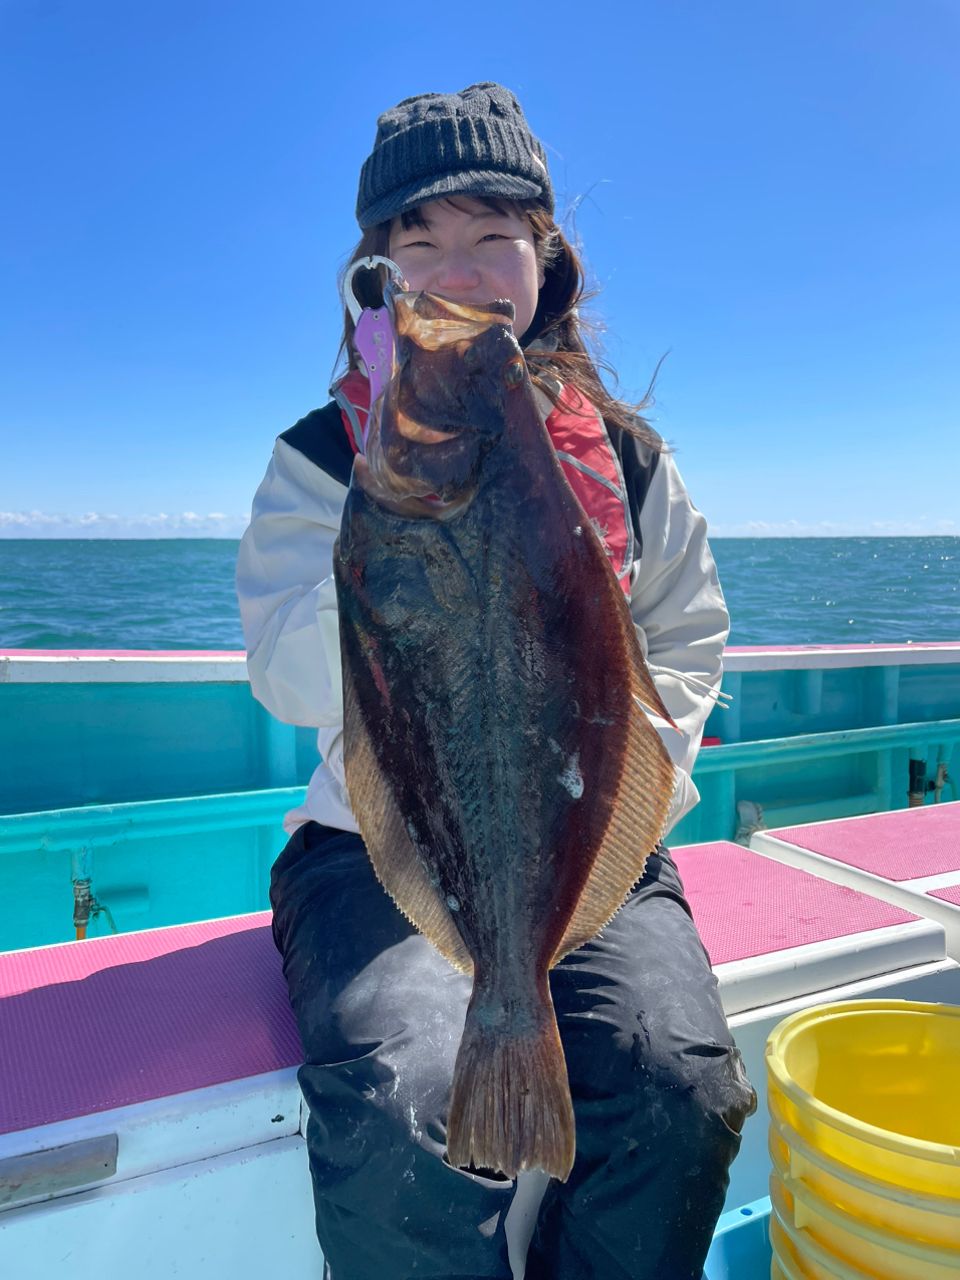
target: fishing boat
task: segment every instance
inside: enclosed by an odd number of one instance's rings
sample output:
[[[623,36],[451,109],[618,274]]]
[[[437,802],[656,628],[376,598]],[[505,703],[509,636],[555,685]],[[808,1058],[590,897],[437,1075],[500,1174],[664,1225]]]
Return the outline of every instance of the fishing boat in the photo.
[[[321,1280],[323,1265],[315,1237],[304,1141],[305,1115],[296,1080],[300,1049],[270,931],[266,896],[270,866],[283,844],[282,815],[299,802],[317,759],[314,733],[277,722],[251,698],[242,652],[0,651],[0,1151],[0,1275],[45,1280],[68,1267],[77,1280],[112,1271],[142,1277],[279,1274]],[[726,1011],[762,1103],[747,1127],[707,1266],[706,1280],[753,1280],[770,1274],[764,1047],[772,1029],[788,1014],[830,1001],[889,997],[960,1005],[960,643],[729,648],[723,685],[733,702],[712,712],[694,775],[702,800],[669,838],[698,924],[714,962]],[[537,1175],[524,1173],[506,1224],[517,1278],[542,1187]]]

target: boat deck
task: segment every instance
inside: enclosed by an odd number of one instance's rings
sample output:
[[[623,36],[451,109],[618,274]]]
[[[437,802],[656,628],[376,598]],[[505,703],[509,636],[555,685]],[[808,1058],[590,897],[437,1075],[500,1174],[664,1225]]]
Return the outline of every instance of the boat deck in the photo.
[[[251,699],[241,654],[15,653],[0,654],[0,755],[10,764],[0,777],[0,890],[9,904],[0,928],[0,1274],[46,1280],[68,1263],[79,1280],[107,1270],[151,1280],[216,1272],[252,1280],[269,1270],[301,1280],[321,1280],[304,1143],[305,1116],[296,1079],[300,1048],[265,910],[269,867],[283,843],[281,816],[298,802],[317,758],[313,733],[275,722]],[[769,1031],[788,1013],[829,1000],[876,996],[960,1003],[960,804],[946,802],[960,735],[959,645],[728,650],[724,686],[736,696],[733,711],[713,712],[695,775],[704,801],[670,838],[695,917],[711,956],[730,1023],[761,1100],[748,1125],[706,1271],[707,1280],[759,1280],[769,1274],[764,1048]],[[537,1204],[538,1174],[523,1174],[508,1224],[516,1275]],[[89,921],[91,941],[73,943],[74,886],[85,880],[106,910]],[[927,805],[906,809],[910,760],[924,765]]]
[[[813,873],[838,885],[848,886],[936,921],[945,931],[949,956],[960,961],[960,801],[868,816],[842,822],[827,822],[755,833],[750,846],[766,856]]]
[[[258,1275],[267,1221],[272,1267],[292,1276],[320,1277],[303,1140],[304,1119],[295,1070],[301,1051],[266,913],[256,914],[0,954],[0,1053],[6,1086],[0,1101],[0,1206],[5,1210],[0,1242],[0,1269],[28,1280],[53,1274],[70,1241],[80,1250],[107,1208],[124,1204],[110,1232],[117,1263],[147,1277],[172,1274],[184,1222],[230,1253],[231,1275]],[[943,924],[876,896],[724,841],[675,850],[698,926],[714,961],[722,995],[761,1101],[733,1171],[727,1221],[706,1276],[712,1280],[738,1273],[724,1270],[737,1210],[766,1194],[763,1044],[773,1024],[791,1010],[852,993],[960,1001],[960,966],[947,956]],[[523,1175],[514,1229],[520,1244],[536,1210],[539,1175]],[[177,1206],[177,1238],[158,1232],[156,1214],[169,1196]],[[950,806],[950,822],[960,822],[960,806]],[[960,840],[954,860],[960,881]],[[147,1240],[152,1260],[143,1266]]]

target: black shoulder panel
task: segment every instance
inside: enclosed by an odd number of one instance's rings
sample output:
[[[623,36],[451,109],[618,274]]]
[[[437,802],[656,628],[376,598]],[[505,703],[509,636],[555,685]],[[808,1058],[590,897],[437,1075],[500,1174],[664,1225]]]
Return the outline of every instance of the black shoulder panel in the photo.
[[[329,475],[344,485],[349,484],[354,458],[354,454],[343,425],[340,409],[334,400],[322,408],[313,410],[279,437]]]
[[[623,472],[636,546],[635,553],[637,559],[641,558],[643,546],[640,518],[645,499],[659,462],[660,454],[657,450],[630,433],[614,426],[608,426],[608,433],[619,458]]]

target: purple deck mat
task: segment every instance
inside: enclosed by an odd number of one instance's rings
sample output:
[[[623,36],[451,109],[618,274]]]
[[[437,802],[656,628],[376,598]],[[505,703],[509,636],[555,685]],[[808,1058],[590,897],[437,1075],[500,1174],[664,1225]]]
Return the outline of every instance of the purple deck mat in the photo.
[[[769,831],[764,833],[785,842],[896,882],[960,870],[960,801]]]
[[[0,955],[0,1134],[294,1066],[302,1061],[301,1047],[269,925],[268,911],[252,915]],[[917,919],[906,911],[723,842],[673,850],[702,936],[715,965]]]
[[[954,905],[960,906],[960,884],[941,888],[936,890],[928,890],[928,896],[931,896]]]
[[[720,841],[672,850],[696,924],[714,965],[744,959],[810,943],[816,943],[916,920],[918,916],[855,890],[825,881],[810,873],[771,860],[731,842]]]
[[[266,911],[252,915],[0,955],[0,1134],[295,1066],[302,1061],[301,1049]]]

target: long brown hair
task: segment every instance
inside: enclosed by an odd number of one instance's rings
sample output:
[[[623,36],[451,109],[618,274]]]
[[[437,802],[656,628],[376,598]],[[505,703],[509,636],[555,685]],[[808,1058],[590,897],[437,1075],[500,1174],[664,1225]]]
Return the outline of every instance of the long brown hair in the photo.
[[[534,318],[525,337],[527,347],[539,339],[543,344],[525,352],[533,381],[556,404],[558,381],[571,383],[597,410],[606,422],[640,438],[658,452],[664,449],[663,442],[641,414],[652,404],[653,379],[642,401],[634,405],[609,393],[597,369],[602,368],[616,380],[615,371],[589,349],[583,331],[590,331],[591,345],[597,346],[595,330],[581,315],[581,308],[591,295],[586,292],[584,271],[579,255],[544,207],[534,200],[510,202],[482,196],[479,201],[501,215],[515,210],[526,218],[533,236],[538,266],[544,277]],[[366,230],[347,260],[340,279],[354,262],[369,255],[388,255],[391,223],[386,221]],[[354,293],[363,307],[382,306],[383,268],[358,272],[354,279]],[[354,323],[345,308],[343,335],[338,360],[345,357],[348,369],[359,367],[353,344]],[[427,226],[417,208],[401,215],[403,230]]]

